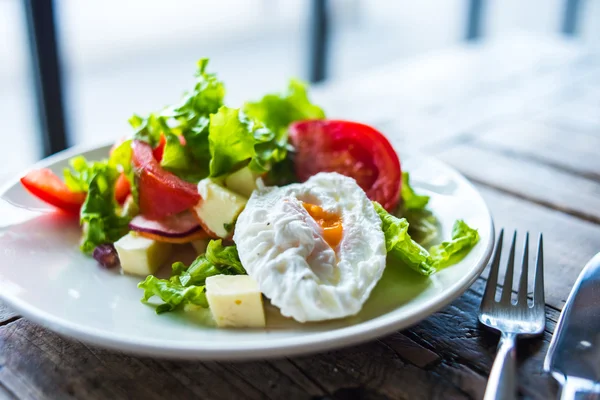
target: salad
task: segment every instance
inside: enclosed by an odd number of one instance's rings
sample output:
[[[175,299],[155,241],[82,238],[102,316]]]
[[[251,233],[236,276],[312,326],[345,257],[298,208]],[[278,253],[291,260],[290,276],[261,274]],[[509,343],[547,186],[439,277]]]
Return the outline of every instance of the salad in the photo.
[[[462,259],[479,240],[478,232],[461,220],[455,221],[450,240],[438,242],[440,226],[428,207],[429,197],[415,192],[397,154],[385,136],[372,127],[356,122],[327,119],[323,110],[309,100],[305,83],[291,79],[286,92],[268,95],[235,108],[225,105],[225,84],[207,70],[208,59],[198,61],[194,86],[177,103],[145,116],[134,115],[129,121],[134,131],[114,144],[105,160],[94,161],[78,156],[71,159],[61,178],[48,169],[31,170],[20,181],[30,193],[63,212],[78,216],[82,230],[80,250],[98,261],[103,268],[120,268],[125,274],[141,276],[142,303],[155,308],[158,314],[180,310],[189,312],[209,308],[217,327],[265,327],[264,297],[284,315],[302,323],[341,318],[358,314],[386,268],[404,268],[426,277]],[[198,257],[189,265],[179,261],[172,264],[170,278],[163,279],[156,275],[169,258],[176,257],[183,247],[192,245]]]

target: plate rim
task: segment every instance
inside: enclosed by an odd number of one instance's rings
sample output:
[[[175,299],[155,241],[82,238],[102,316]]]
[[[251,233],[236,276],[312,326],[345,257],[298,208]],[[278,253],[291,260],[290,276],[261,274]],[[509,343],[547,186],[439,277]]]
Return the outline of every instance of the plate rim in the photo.
[[[493,218],[488,206],[478,190],[465,176],[446,163],[434,157],[426,156],[426,158],[461,178],[479,198],[487,213],[490,225],[490,236],[486,247],[482,256],[471,272],[455,282],[447,291],[438,296],[427,301],[411,314],[399,320],[390,320],[377,318],[348,326],[311,334],[304,337],[290,337],[261,342],[260,346],[242,341],[229,343],[227,347],[214,347],[208,342],[197,342],[192,346],[173,346],[159,340],[136,341],[118,334],[106,335],[105,331],[81,325],[39,309],[8,293],[0,293],[0,298],[23,317],[60,335],[101,347],[140,356],[146,356],[175,359],[236,361],[277,358],[305,354],[312,354],[327,350],[333,350],[363,343],[412,326],[442,309],[459,297],[478,279],[488,263],[492,253],[495,241],[495,228]],[[79,154],[110,147],[111,143],[74,146],[43,159],[34,164],[0,186],[0,199],[12,187],[19,182],[20,177],[32,169],[45,167]],[[419,152],[413,152],[407,155],[408,160]]]

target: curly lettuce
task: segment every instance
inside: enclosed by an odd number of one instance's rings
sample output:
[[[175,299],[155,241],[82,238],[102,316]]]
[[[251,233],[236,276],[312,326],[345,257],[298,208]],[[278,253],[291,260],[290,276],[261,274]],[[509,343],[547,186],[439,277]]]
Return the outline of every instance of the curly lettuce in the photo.
[[[471,228],[462,220],[457,220],[453,227],[451,240],[443,242],[427,250],[409,236],[409,222],[404,218],[399,218],[390,214],[377,202],[372,202],[381,220],[386,244],[388,260],[406,266],[423,275],[431,275],[440,269],[457,262],[468,253],[480,239],[476,229]]]
[[[415,240],[423,246],[433,242],[437,238],[439,231],[439,222],[433,213],[427,208],[430,198],[430,196],[418,194],[411,185],[410,176],[408,172],[402,171],[401,200],[401,204],[398,210],[397,214],[406,219],[409,223],[409,227],[408,231]]]
[[[307,85],[298,80],[292,79],[289,83],[287,91],[280,94],[267,94],[259,102],[246,102],[243,108],[244,112],[249,116],[262,122],[267,127],[278,135],[285,135],[288,127],[292,122],[309,119],[321,119],[325,118],[325,113],[320,107],[310,102],[307,93]]]
[[[377,202],[373,202],[376,211],[381,219],[386,244],[386,248],[388,255],[388,261],[392,260],[408,267],[423,275],[432,275],[436,270],[430,255],[424,248],[411,238],[408,233],[409,223],[405,218],[398,218],[390,214]]]
[[[161,166],[167,170],[188,181],[196,182],[208,176],[210,158],[208,132],[209,116],[217,112],[224,103],[225,89],[223,82],[218,79],[215,74],[207,72],[208,59],[204,58],[198,61],[198,68],[196,74],[196,80],[193,90],[185,94],[179,102],[144,118],[138,115],[132,116],[129,121],[134,130],[134,139],[145,141],[154,147],[160,142],[162,134],[167,138]],[[184,139],[186,145],[181,145],[180,136]]]
[[[155,311],[159,314],[176,310],[182,308],[186,305],[194,305],[208,308],[204,286],[206,279],[211,276],[220,275],[238,275],[246,273],[239,259],[236,246],[223,246],[222,240],[212,240],[208,245],[206,253],[197,257],[188,267],[179,261],[172,265],[172,273],[170,279],[159,279],[151,274],[137,286],[145,292],[141,301],[146,303],[154,296],[158,297],[164,302],[157,306]]]
[[[425,208],[430,200],[429,196],[417,194],[413,188],[410,183],[410,176],[408,172],[402,171],[402,177],[401,192],[402,206],[404,210],[421,210]]]
[[[438,269],[455,263],[459,261],[467,254],[470,249],[476,245],[479,240],[479,235],[477,230],[470,227],[462,220],[457,220],[454,224],[452,231],[452,237],[450,241],[445,241],[429,249],[432,260]]]
[[[97,170],[92,176],[88,184],[88,190],[86,199],[80,211],[80,222],[83,228],[83,233],[80,246],[82,251],[87,254],[91,254],[98,245],[113,243],[129,232],[128,225],[131,217],[119,214],[119,207],[115,200],[114,189],[115,183],[118,176],[117,171],[107,165],[106,168]]]
[[[131,166],[132,151],[131,146],[131,141],[125,141],[113,149],[108,159],[92,162],[88,161],[82,156],[73,157],[70,161],[70,168],[65,168],[63,172],[66,184],[70,190],[80,192],[87,192],[86,199],[80,211],[80,222],[83,228],[83,235],[81,241],[81,250],[87,254],[91,254],[96,246],[114,242],[127,233],[130,217],[122,213],[121,206],[116,202],[114,190],[116,181],[120,174],[125,174],[132,190],[133,200],[129,203],[128,212],[134,212],[137,194],[133,170]]]
[[[286,146],[287,150],[292,150],[287,144],[288,136],[287,131],[290,124],[297,121],[312,119],[325,119],[325,114],[322,108],[310,101],[307,92],[307,85],[300,80],[292,79],[289,83],[286,91],[282,93],[271,93],[264,96],[261,100],[254,102],[246,102],[243,107],[244,113],[251,118],[261,121],[268,129],[275,133],[275,141],[279,144],[279,148]],[[272,165],[265,178],[268,184],[279,186],[297,181],[292,160],[293,151],[289,151],[285,159]]]
[[[190,182],[195,183],[206,177],[208,174],[206,163],[197,161],[188,147],[182,144],[178,136],[170,132],[166,133],[166,142],[162,159],[160,164],[163,169],[173,173],[183,179]]]
[[[209,132],[208,136],[211,159],[210,164],[210,177],[219,177],[233,172],[247,165],[252,172],[263,173],[269,171],[273,165],[284,160],[287,155],[287,143],[280,143],[273,132],[258,121],[247,117],[240,109],[230,108],[223,106],[214,114],[210,116]]]
[[[291,80],[286,92],[279,94],[267,94],[259,102],[246,102],[241,109],[224,107],[225,89],[223,83],[213,74],[206,71],[208,59],[200,59],[198,65],[194,88],[176,104],[144,117],[133,115],[129,121],[134,129],[134,139],[146,141],[154,148],[165,138],[166,143],[161,162],[162,167],[187,181],[196,182],[207,177],[220,177],[229,174],[246,165],[254,172],[267,175],[267,180],[271,183],[285,184],[296,179],[287,153],[292,149],[288,143],[287,128],[294,121],[326,117],[323,110],[308,99],[306,85],[299,80]],[[185,145],[180,144],[183,137]]]

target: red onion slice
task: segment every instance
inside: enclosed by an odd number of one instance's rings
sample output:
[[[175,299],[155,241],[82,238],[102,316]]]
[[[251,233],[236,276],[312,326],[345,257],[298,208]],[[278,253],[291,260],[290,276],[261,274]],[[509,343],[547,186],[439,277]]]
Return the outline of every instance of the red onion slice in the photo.
[[[184,211],[184,212],[173,215],[157,221],[148,219],[140,215],[133,218],[129,224],[130,229],[139,232],[144,232],[155,235],[176,238],[185,237],[202,229],[201,227],[193,214],[189,211]]]

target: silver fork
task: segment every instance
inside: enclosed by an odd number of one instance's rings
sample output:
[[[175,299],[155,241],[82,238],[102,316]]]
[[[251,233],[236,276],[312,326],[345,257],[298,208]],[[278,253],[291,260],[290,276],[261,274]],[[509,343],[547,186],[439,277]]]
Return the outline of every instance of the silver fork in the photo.
[[[514,233],[509,253],[506,272],[500,301],[495,300],[503,238],[503,230],[501,230],[494,252],[489,275],[479,313],[479,321],[486,326],[500,332],[501,336],[496,357],[491,371],[486,389],[484,400],[499,399],[514,399],[516,395],[516,339],[517,335],[532,336],[541,334],[545,326],[545,309],[543,269],[543,242],[542,235],[539,236],[534,283],[533,306],[528,306],[528,270],[529,234],[527,233],[525,239],[520,277],[516,303],[512,303],[511,299],[514,270],[516,231]]]

